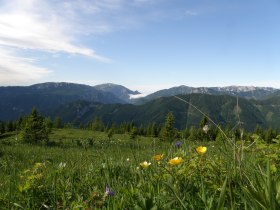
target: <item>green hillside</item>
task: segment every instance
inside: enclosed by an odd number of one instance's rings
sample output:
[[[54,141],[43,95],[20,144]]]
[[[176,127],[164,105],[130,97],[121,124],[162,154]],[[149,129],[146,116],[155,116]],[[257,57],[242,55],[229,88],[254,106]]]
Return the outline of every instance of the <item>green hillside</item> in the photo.
[[[117,123],[134,121],[137,124],[147,124],[150,122],[155,122],[159,124],[163,123],[168,112],[172,112],[176,118],[175,127],[182,129],[186,127],[198,126],[203,115],[187,103],[181,101],[174,97],[162,97],[142,105],[120,104],[102,104],[80,101],[65,105],[54,111],[48,114],[52,116],[59,116],[66,122],[71,122],[77,125],[81,123],[85,124],[94,118],[99,117],[106,123]],[[267,128],[266,120],[260,109],[251,102],[245,99],[240,98],[238,102],[239,106],[239,119],[237,113],[237,98],[235,97],[224,95],[217,96],[202,94],[191,94],[189,95],[180,95],[179,97],[195,106],[208,115],[215,122],[223,126],[230,125],[234,126],[238,121],[240,119],[246,129],[253,130],[257,124]]]
[[[82,100],[98,102],[105,103],[123,103],[125,102],[115,96],[111,93],[98,90],[93,87],[86,85],[77,84],[69,83],[43,83],[30,86],[18,87],[0,87],[0,120],[9,120],[16,119],[20,116],[26,114],[30,112],[34,106],[43,112],[50,109],[55,109],[62,105],[73,102],[78,100]]]
[[[253,101],[253,102],[255,105],[260,111],[264,117],[266,122],[267,126],[271,127],[275,129],[280,129],[280,96],[274,96],[276,97],[271,97],[265,100],[259,101]]]

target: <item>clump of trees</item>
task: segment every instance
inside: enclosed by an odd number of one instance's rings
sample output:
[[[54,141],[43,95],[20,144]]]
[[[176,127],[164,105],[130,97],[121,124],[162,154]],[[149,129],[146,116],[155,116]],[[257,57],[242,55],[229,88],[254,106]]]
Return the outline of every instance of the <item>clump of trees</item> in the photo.
[[[36,108],[33,108],[32,112],[24,118],[22,125],[21,132],[20,134],[23,141],[28,143],[32,143],[47,142],[49,141],[49,135],[51,131],[52,127],[52,123],[50,119],[49,118],[45,118],[38,112]]]

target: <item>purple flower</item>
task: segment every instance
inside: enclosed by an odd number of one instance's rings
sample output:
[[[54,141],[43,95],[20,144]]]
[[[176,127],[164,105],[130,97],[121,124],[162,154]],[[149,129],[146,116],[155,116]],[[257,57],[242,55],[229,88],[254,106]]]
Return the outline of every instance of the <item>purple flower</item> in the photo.
[[[106,187],[105,195],[106,194],[108,196],[114,196],[115,194],[113,190],[108,187]]]
[[[175,146],[179,148],[182,147],[183,143],[181,141],[177,141],[175,144]]]

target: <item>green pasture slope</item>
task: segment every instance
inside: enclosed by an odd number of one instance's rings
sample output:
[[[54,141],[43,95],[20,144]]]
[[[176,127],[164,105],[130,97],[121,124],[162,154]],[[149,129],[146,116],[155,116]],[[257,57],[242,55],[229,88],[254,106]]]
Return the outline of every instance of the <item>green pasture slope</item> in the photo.
[[[181,143],[171,142],[162,142],[157,138],[139,137],[131,141],[128,135],[115,135],[109,140],[106,134],[86,130],[72,129],[59,129],[52,132],[50,139],[53,143],[48,146],[23,144],[18,140],[16,132],[0,136],[0,209],[111,209],[151,209],[155,210],[186,209],[202,210],[207,209],[264,209],[275,210],[280,209],[280,168],[280,138],[275,139],[273,144],[268,145],[256,135],[252,137],[252,141],[248,142],[242,140],[236,141],[230,137],[224,137],[218,142],[204,142],[200,140],[191,143],[181,138]],[[198,154],[195,149],[199,146],[207,146],[207,151],[203,154]],[[182,162],[178,161],[169,161],[175,157],[182,158]],[[160,154],[156,160],[152,157]]]

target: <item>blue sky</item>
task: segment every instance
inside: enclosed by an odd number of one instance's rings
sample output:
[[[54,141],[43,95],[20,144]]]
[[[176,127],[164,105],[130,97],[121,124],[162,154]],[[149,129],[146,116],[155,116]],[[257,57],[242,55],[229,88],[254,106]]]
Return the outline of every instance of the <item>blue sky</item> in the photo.
[[[185,85],[197,87],[204,86],[219,86],[240,85],[269,86],[280,88],[280,0],[122,0],[23,0],[0,0],[0,86],[15,85],[28,85],[43,82],[58,81],[72,82],[93,85],[105,83],[113,83],[123,85],[131,89],[146,93],[174,86]]]

